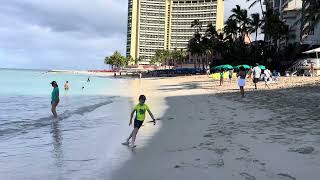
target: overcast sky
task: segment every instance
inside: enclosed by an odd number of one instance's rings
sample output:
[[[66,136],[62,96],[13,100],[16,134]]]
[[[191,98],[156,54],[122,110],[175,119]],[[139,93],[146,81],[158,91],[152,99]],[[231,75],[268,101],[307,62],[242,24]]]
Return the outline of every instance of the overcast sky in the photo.
[[[118,50],[124,54],[126,42],[127,0],[25,0],[0,0],[0,68],[20,68],[43,69],[100,69],[104,68],[103,59],[106,55],[110,55],[113,51]],[[246,0],[225,0],[225,19],[230,15],[230,11],[236,4],[240,4],[243,8],[247,6]],[[253,12],[259,11],[259,5],[250,11]]]

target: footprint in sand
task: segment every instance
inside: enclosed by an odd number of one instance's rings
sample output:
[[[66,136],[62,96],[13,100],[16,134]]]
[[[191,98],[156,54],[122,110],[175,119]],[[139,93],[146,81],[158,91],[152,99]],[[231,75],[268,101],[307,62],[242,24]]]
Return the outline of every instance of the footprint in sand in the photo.
[[[249,149],[250,148],[243,147],[239,149],[243,151],[245,152],[248,153],[250,152]]]
[[[296,178],[291,176],[291,175],[284,173],[280,173],[276,175],[281,176],[279,177],[285,180],[296,180]]]
[[[202,137],[213,137],[212,134],[207,134]]]
[[[239,174],[247,180],[255,180],[256,179],[255,176],[253,176],[248,173],[243,172]]]
[[[297,152],[301,154],[310,154],[315,151],[314,147],[310,146],[305,146],[307,147],[297,148],[298,149],[291,148],[287,151],[291,152]]]

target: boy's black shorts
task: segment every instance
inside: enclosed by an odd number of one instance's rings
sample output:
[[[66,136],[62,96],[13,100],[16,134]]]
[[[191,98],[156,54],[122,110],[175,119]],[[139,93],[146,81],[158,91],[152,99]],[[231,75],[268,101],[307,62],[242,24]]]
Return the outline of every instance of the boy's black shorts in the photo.
[[[142,126],[143,123],[144,122],[136,119],[134,121],[134,128],[136,128],[140,129],[141,125]]]

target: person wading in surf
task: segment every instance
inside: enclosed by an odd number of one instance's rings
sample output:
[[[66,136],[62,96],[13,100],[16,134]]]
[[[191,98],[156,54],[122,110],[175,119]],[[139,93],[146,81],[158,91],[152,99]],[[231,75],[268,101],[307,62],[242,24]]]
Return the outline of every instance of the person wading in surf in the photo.
[[[51,94],[51,110],[55,119],[56,118],[58,117],[56,110],[57,105],[58,106],[60,100],[59,97],[59,90],[58,85],[56,81],[52,81],[50,84],[52,85],[53,89],[53,90]]]

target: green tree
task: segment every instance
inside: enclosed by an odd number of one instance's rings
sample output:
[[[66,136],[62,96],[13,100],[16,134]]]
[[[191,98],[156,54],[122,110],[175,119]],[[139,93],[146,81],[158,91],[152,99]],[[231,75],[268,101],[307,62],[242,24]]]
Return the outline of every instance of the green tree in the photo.
[[[288,24],[287,26],[282,20],[281,22],[279,13],[276,13],[271,10],[267,10],[265,16],[262,27],[262,32],[269,38],[271,43],[276,45],[276,49],[278,50],[278,42],[279,40],[284,38],[287,39],[289,32]]]
[[[191,28],[194,28],[195,32],[196,33],[197,33],[201,32],[203,23],[198,19],[196,19],[192,21],[191,24]]]
[[[178,64],[182,65],[183,62],[186,58],[186,52],[182,49],[178,50],[176,47],[174,50],[169,53],[171,53],[171,57],[173,61],[173,62],[174,65]]]
[[[250,10],[253,6],[254,6],[259,3],[260,5],[261,11],[264,17],[264,10],[262,0],[245,0],[248,2],[252,2],[249,7]],[[267,1],[269,0],[265,0]]]
[[[255,41],[257,41],[258,31],[261,28],[262,24],[262,20],[260,18],[260,14],[258,13],[253,13],[255,14],[251,14],[251,18],[252,18],[250,22],[250,26],[249,31],[251,33],[255,33]]]
[[[130,54],[127,58],[126,63],[127,61],[127,65],[132,64],[136,63],[135,62],[135,61],[131,55]]]
[[[240,9],[242,8],[238,5],[235,5],[237,6],[230,11],[232,11],[232,15],[229,18],[236,20],[238,24],[238,31],[240,36],[242,36],[243,41],[246,35],[250,40],[250,38],[248,32],[250,24],[251,19],[248,16],[247,10],[245,9]]]
[[[224,32],[225,33],[227,38],[232,38],[230,39],[235,40],[236,37],[237,39],[238,33],[238,25],[236,20],[231,18],[228,18],[226,22],[225,21]]]
[[[115,65],[116,68],[121,68],[125,66],[126,64],[127,66],[127,62],[128,62],[126,57],[122,56],[120,52],[116,51],[110,56],[105,57],[104,62],[106,64],[108,64],[112,66],[113,69]]]

